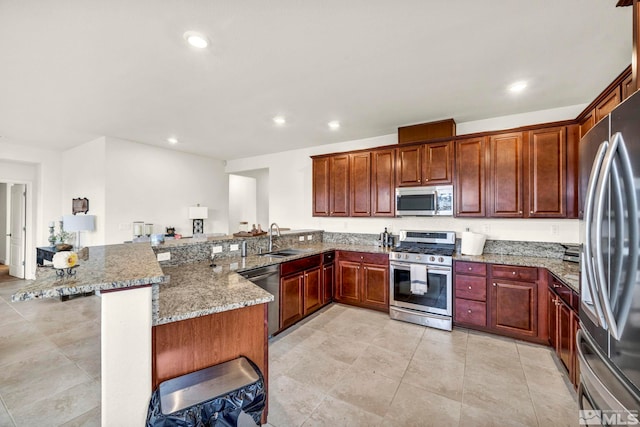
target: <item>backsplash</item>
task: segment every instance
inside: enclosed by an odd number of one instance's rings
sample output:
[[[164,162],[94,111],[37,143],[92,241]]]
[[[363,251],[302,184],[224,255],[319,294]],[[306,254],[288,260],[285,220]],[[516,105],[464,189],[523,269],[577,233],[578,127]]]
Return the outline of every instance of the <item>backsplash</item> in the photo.
[[[333,232],[323,232],[323,241],[330,243],[348,244],[361,245],[375,245],[380,243],[380,235],[378,234],[347,233]]]

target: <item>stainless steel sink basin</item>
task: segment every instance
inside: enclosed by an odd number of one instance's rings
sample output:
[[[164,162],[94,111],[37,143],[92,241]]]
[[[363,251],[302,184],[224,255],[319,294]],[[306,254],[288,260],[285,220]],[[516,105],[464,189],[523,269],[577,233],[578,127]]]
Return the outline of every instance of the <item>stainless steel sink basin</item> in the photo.
[[[259,256],[281,257],[285,257],[303,254],[308,252],[311,251],[307,249],[303,249],[285,248],[287,249],[283,249],[265,253],[259,254]]]

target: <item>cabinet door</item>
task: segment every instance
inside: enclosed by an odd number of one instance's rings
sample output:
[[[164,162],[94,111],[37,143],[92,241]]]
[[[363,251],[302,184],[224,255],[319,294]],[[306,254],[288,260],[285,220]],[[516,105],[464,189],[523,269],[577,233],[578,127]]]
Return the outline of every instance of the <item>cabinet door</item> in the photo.
[[[453,141],[446,142],[425,144],[422,151],[423,157],[423,168],[422,177],[425,184],[433,185],[440,184],[452,184]]]
[[[303,315],[305,316],[313,312],[322,306],[323,300],[323,292],[321,279],[322,279],[320,267],[319,267],[305,271],[304,276],[304,308]]]
[[[632,76],[631,74],[625,78],[621,84],[622,94],[622,100],[626,99],[635,92],[635,88],[632,85]]]
[[[371,156],[372,160],[371,181],[371,216],[387,216],[391,217],[395,216],[395,149],[388,149],[386,150],[377,150],[372,152]]]
[[[304,274],[296,274],[281,278],[280,291],[280,324],[282,329],[283,329],[293,324],[302,318],[304,310],[303,305],[303,294]]]
[[[456,297],[455,302],[454,323],[482,327],[486,327],[486,304],[485,302],[469,300]]]
[[[330,216],[349,216],[349,155],[341,155],[330,157]]]
[[[490,288],[490,327],[499,332],[510,336],[535,337],[538,335],[538,308],[537,287],[536,283],[520,282],[496,280],[494,279]]]
[[[331,302],[333,297],[334,277],[334,273],[335,269],[333,263],[323,266],[323,304]]]
[[[549,342],[550,345],[557,353],[557,297],[551,289],[549,289],[547,300],[547,319]]]
[[[621,101],[621,91],[619,86],[617,86],[599,103],[596,106],[594,110],[595,112],[595,123],[599,122],[602,119],[614,109]]]
[[[595,124],[595,111],[591,110],[588,114],[588,115],[583,118],[578,124],[579,128],[579,138],[581,139]]]
[[[329,216],[330,210],[329,196],[330,174],[330,159],[326,157],[313,159],[312,166],[313,186],[313,216]]]
[[[396,148],[397,157],[396,176],[396,185],[400,187],[405,186],[417,186],[422,185],[422,179],[421,175],[422,171],[422,146],[418,145],[414,145],[412,146]]]
[[[485,138],[476,138],[456,141],[455,155],[456,161],[456,185],[455,189],[456,195],[456,216],[465,217],[485,217]]]
[[[360,279],[360,262],[346,261],[338,260],[338,272],[337,281],[334,286],[335,290],[335,298],[338,302],[342,302],[350,304],[359,304],[360,300],[360,291],[359,287]]]
[[[389,267],[372,264],[363,263],[362,266],[363,271],[362,278],[362,290],[361,301],[364,306],[384,311],[388,311],[389,305],[389,290],[390,286],[389,279]]]
[[[571,354],[573,370],[570,374],[575,388],[577,389],[580,381],[580,366],[577,359],[577,351],[575,343],[575,337],[577,336],[577,332],[580,328],[580,323],[578,314],[574,311],[572,314],[572,328],[574,340],[572,340],[572,350]]]
[[[349,155],[350,163],[350,167],[349,171],[350,177],[350,216],[354,217],[371,216],[371,157],[369,152],[363,153],[355,153]]]
[[[566,217],[566,141],[565,137],[566,127],[557,127],[546,129],[530,131],[529,136],[528,168],[529,194],[529,217],[550,217],[559,218]]]
[[[489,162],[490,166],[489,171],[489,217],[523,217],[523,134],[519,132],[492,136],[489,142]]]
[[[567,305],[560,301],[558,301],[557,322],[557,345],[556,349],[558,356],[569,372],[572,372],[573,328],[572,319],[573,314]]]

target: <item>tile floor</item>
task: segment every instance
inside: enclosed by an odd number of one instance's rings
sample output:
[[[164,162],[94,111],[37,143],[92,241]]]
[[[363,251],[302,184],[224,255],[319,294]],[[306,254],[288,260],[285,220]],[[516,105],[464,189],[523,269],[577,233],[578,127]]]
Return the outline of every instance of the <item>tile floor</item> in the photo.
[[[383,313],[334,304],[273,339],[270,345],[270,403],[269,424],[275,427],[297,426],[578,426],[578,408],[572,386],[559,368],[557,360],[549,348],[477,332],[457,328],[451,333],[392,320]]]
[[[449,333],[391,320],[384,313],[333,304],[273,339],[270,345],[270,407],[269,424],[274,427],[303,426],[552,426],[577,425],[577,406],[573,392],[550,349],[517,341],[461,329]],[[0,426],[100,426],[100,297],[77,298],[63,303],[56,299],[11,303],[10,295],[23,284],[19,281],[0,283]]]

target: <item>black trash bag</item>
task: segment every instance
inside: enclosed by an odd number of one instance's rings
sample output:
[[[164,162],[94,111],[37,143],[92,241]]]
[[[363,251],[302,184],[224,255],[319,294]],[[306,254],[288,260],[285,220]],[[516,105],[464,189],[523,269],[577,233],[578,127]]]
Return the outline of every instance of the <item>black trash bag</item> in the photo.
[[[260,379],[254,383],[201,403],[167,415],[162,414],[160,406],[160,397],[158,388],[153,392],[149,406],[146,427],[235,427],[242,410],[250,416],[258,426],[259,425],[266,401],[266,396],[263,377],[256,367]]]

